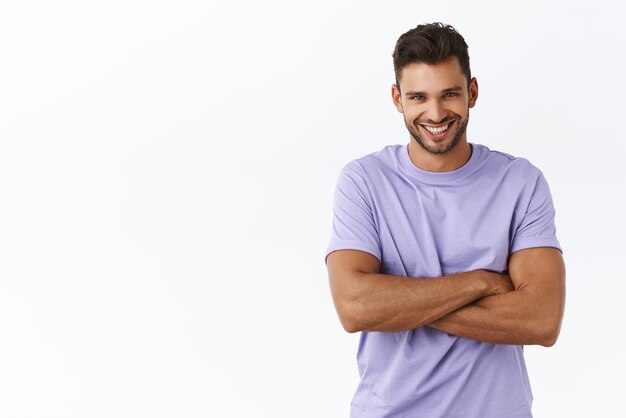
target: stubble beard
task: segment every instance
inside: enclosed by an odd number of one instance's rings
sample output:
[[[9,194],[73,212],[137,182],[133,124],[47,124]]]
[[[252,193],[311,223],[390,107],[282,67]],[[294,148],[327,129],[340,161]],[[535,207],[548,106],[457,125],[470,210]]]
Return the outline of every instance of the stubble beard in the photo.
[[[442,147],[431,147],[422,139],[418,133],[418,119],[414,120],[413,125],[409,124],[405,118],[405,125],[410,134],[423,149],[432,154],[440,155],[449,153],[459,142],[466,130],[469,119],[469,111],[466,120],[461,120],[461,123],[456,132],[451,142],[446,145],[442,143]]]

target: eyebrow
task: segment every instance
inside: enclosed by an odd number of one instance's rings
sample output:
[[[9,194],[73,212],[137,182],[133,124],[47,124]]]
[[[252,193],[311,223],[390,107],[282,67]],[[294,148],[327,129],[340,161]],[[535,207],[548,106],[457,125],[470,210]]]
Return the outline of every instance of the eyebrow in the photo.
[[[445,89],[441,91],[441,94],[445,94],[451,92],[462,91],[462,87],[458,86],[453,86],[453,87]],[[426,92],[419,91],[415,91],[411,90],[412,91],[408,91],[403,95],[408,96],[419,96],[417,95],[423,96],[427,96]]]

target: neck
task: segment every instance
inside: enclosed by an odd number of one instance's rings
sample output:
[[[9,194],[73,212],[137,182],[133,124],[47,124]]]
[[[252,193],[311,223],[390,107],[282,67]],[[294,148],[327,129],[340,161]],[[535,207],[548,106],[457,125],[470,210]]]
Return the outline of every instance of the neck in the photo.
[[[442,172],[453,171],[465,165],[470,158],[472,153],[472,147],[467,142],[465,137],[461,139],[452,150],[445,154],[434,154],[427,151],[418,144],[415,139],[411,138],[408,148],[410,158],[415,166],[423,170],[433,172]]]

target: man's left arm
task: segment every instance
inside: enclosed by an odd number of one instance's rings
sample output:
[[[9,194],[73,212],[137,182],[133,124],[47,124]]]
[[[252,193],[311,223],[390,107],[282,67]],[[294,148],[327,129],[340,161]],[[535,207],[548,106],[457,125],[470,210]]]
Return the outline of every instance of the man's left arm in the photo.
[[[509,274],[515,290],[507,293],[486,297],[459,309],[427,325],[438,330],[478,341],[501,344],[524,345],[540,344],[547,347],[554,345],[558,337],[564,312],[565,298],[565,268],[561,252],[557,248],[547,247],[521,249],[513,253],[509,261]]]

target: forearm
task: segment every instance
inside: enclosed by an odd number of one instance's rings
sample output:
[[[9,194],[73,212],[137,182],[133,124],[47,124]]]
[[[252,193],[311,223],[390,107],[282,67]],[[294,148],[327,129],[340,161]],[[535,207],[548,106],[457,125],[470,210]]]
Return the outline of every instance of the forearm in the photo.
[[[525,288],[483,298],[446,315],[432,322],[428,326],[441,331],[479,341],[500,344],[525,345],[537,344],[547,346],[553,345],[558,331],[553,329],[554,317],[559,315],[550,304],[541,305],[533,302],[531,292]]]
[[[434,278],[412,278],[372,273],[362,274],[350,281],[350,296],[337,305],[343,325],[349,332],[364,331],[379,331],[394,332],[412,329],[428,324],[474,301],[494,293],[494,288],[487,275],[494,274],[484,271],[471,271]]]

